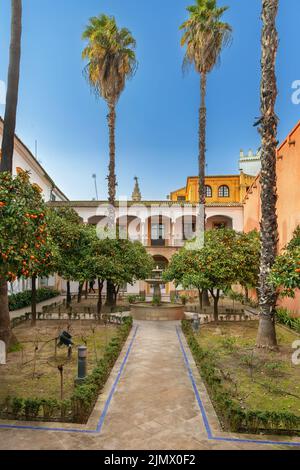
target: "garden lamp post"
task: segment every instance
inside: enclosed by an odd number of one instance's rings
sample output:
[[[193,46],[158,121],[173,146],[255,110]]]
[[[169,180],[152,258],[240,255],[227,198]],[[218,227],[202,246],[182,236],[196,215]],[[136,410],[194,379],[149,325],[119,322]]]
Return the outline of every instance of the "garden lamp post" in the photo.
[[[78,376],[76,380],[77,383],[80,383],[84,381],[87,375],[87,347],[85,346],[79,346],[78,349]]]

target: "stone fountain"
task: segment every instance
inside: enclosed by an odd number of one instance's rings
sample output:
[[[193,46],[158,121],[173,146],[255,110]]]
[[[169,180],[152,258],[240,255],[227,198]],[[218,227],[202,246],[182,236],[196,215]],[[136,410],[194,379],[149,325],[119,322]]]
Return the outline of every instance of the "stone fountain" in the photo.
[[[135,320],[160,321],[176,321],[184,319],[184,308],[182,305],[165,302],[162,302],[161,286],[166,284],[162,279],[163,270],[157,266],[152,272],[153,275],[151,279],[147,279],[146,283],[154,287],[153,297],[153,301],[133,304],[131,307],[131,311],[132,315]]]
[[[154,299],[158,299],[161,303],[162,298],[161,291],[161,285],[165,285],[166,284],[163,280],[162,276],[163,272],[162,268],[161,270],[158,266],[152,271],[153,277],[152,279],[147,279],[146,282],[148,284],[154,286],[153,300]]]

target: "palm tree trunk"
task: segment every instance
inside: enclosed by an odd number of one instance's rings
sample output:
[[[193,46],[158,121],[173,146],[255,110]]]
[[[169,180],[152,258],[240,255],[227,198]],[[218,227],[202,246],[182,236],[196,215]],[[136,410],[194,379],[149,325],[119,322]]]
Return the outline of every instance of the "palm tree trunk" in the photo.
[[[261,232],[262,247],[261,258],[259,291],[260,319],[257,341],[257,346],[272,349],[277,347],[277,343],[275,326],[276,292],[268,278],[277,254],[278,232],[278,226],[276,209],[277,197],[276,158],[278,120],[275,111],[275,107],[277,95],[277,87],[275,70],[276,56],[278,45],[278,36],[276,28],[276,22],[279,0],[262,0],[262,17],[263,22],[262,41],[262,58],[261,63],[262,69],[261,92],[261,124],[259,129],[262,139],[262,160],[261,183],[261,203],[262,209]]]
[[[109,103],[108,126],[109,124],[109,157],[110,159],[109,164],[108,187],[109,199],[109,203],[114,206],[116,198],[116,188],[117,184],[115,170],[115,152],[116,148],[115,143],[115,130],[116,118],[115,103]]]
[[[109,218],[109,229],[113,230],[114,227],[115,217],[114,209],[116,197],[116,188],[117,184],[115,170],[115,152],[116,148],[115,143],[115,129],[116,119],[115,102],[111,102],[109,105],[109,113],[108,117],[109,133],[109,148],[110,158],[109,167],[108,184],[109,202],[111,207],[109,213],[108,220]],[[106,305],[110,307],[114,307],[114,286],[108,279],[107,284],[107,292]]]
[[[16,122],[16,115],[18,99],[19,80],[20,68],[21,46],[22,20],[22,0],[11,0],[12,10],[11,35],[9,65],[6,101],[2,146],[2,157],[0,167],[0,172],[8,172],[12,173],[13,167],[13,161],[14,141]]]
[[[207,77],[205,73],[202,73],[200,81],[201,87],[201,104],[199,112],[199,216],[200,218],[199,223],[199,227],[200,235],[205,233],[205,208],[206,198],[205,179],[206,157],[206,117],[207,113],[206,108],[206,91]]]
[[[204,236],[206,220],[205,206],[206,202],[206,187],[205,183],[206,163],[206,127],[207,121],[206,98],[207,77],[205,73],[202,73],[200,78],[201,98],[201,104],[199,112],[199,225],[200,243],[205,244]],[[203,306],[207,307],[211,305],[210,304],[207,290],[204,290],[202,295],[203,301]]]
[[[19,79],[21,48],[22,18],[22,4],[21,0],[11,0],[12,9],[11,36],[7,91],[2,144],[1,153],[2,157],[0,163],[0,172],[8,172],[12,173],[13,165],[13,157],[17,107],[18,97]],[[16,341],[10,327],[10,319],[8,303],[8,294],[7,283],[5,279],[0,279],[0,339],[4,341],[8,347]]]
[[[36,276],[32,276],[31,283],[31,311],[32,317],[31,326],[35,326],[36,324],[37,313],[36,302],[37,298],[36,285]]]

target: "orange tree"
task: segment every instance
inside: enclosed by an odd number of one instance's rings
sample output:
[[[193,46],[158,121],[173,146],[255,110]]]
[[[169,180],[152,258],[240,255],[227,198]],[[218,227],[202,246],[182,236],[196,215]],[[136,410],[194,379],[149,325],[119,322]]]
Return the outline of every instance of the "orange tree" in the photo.
[[[111,271],[110,275],[107,279],[113,287],[114,306],[117,302],[117,297],[120,290],[121,286],[129,284],[132,285],[138,280],[144,280],[149,277],[153,268],[153,259],[147,252],[144,246],[138,241],[133,242],[126,239],[116,239],[111,241],[107,248],[111,254],[111,257],[113,261],[113,268]]]
[[[271,272],[270,279],[272,283],[279,291],[280,296],[294,298],[296,289],[300,289],[300,227],[296,227],[293,238],[290,242],[282,254],[278,256]]]
[[[57,250],[55,266],[55,270],[59,276],[66,280],[67,284],[67,305],[70,306],[71,302],[71,292],[70,285],[71,281],[78,280],[81,267],[80,266],[81,259],[85,256],[85,252],[87,249],[87,240],[86,235],[82,221],[73,208],[63,207],[61,208],[50,209],[47,214],[49,223],[49,232]]]
[[[199,250],[190,249],[192,245],[188,242],[182,251],[174,255],[168,268],[164,274],[165,281],[170,281],[174,280],[176,285],[181,285],[186,288],[191,287],[197,288],[200,296],[202,290],[208,289],[214,301],[214,321],[218,320],[218,308],[221,291],[225,291],[235,283],[241,281],[241,273],[239,269],[245,262],[245,253],[242,248],[243,244],[242,235],[237,233],[233,230],[225,229],[220,230],[213,230],[205,232],[205,247]]]
[[[33,264],[42,266],[45,254],[42,247],[47,245],[47,236],[45,222],[45,205],[38,189],[30,184],[28,173],[22,173],[15,177],[9,173],[0,173],[0,339],[5,341],[8,346],[12,341],[13,337],[10,325],[7,282],[13,282],[19,277],[24,277],[28,278],[32,273]]]
[[[48,233],[47,228],[47,220],[42,212],[40,216],[33,220],[35,221],[35,230],[33,238],[31,239],[31,243],[26,244],[26,248],[22,249],[22,265],[21,274],[23,277],[31,279],[31,302],[32,326],[35,326],[37,314],[37,301],[36,282],[38,277],[48,277],[55,272],[56,260],[57,252],[56,247]]]
[[[260,235],[258,231],[255,230],[248,233],[240,233],[237,239],[235,248],[239,254],[238,276],[237,280],[242,287],[244,287],[246,300],[249,300],[249,288],[253,288],[257,289],[259,283],[260,261],[261,244],[260,239]]]
[[[203,304],[203,290],[208,288],[203,272],[200,267],[197,252],[191,250],[183,249],[173,256],[170,264],[163,274],[163,278],[165,282],[175,282],[176,287],[181,286],[186,289],[193,288],[197,289],[199,296],[199,300],[200,310],[202,310]]]

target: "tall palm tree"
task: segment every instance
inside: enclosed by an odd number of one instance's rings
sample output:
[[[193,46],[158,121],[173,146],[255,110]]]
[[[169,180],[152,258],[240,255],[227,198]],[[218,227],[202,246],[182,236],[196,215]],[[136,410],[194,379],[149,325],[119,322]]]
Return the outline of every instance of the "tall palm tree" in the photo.
[[[16,117],[18,97],[19,78],[21,51],[22,17],[22,0],[11,0],[12,15],[10,51],[6,101],[3,134],[1,153],[0,172],[8,172],[12,173],[13,165],[14,139],[15,135]],[[8,301],[8,290],[6,280],[0,277],[0,339],[4,341],[9,346],[14,340],[14,336],[10,327],[10,319]]]
[[[201,103],[199,113],[199,201],[200,205],[199,224],[199,233],[203,234],[205,230],[205,207],[206,197],[205,178],[206,156],[206,98],[207,76],[214,68],[219,61],[223,48],[229,44],[231,40],[231,28],[229,24],[221,21],[222,16],[229,7],[217,7],[217,0],[196,0],[194,5],[188,7],[189,17],[180,27],[184,32],[181,42],[181,46],[186,46],[186,52],[184,60],[184,66],[194,65],[196,70],[200,75]]]
[[[88,63],[85,70],[90,84],[96,95],[103,97],[107,102],[109,110],[108,118],[109,132],[109,144],[110,154],[108,183],[109,201],[111,205],[115,204],[117,180],[115,173],[115,135],[116,113],[116,106],[121,94],[125,88],[126,80],[133,76],[137,66],[137,62],[135,52],[136,42],[131,33],[127,28],[118,29],[115,18],[103,15],[91,18],[89,24],[83,34],[83,39],[88,40],[88,44],[82,53],[83,59],[87,59]]]
[[[91,87],[97,96],[103,97],[108,104],[109,112],[108,116],[109,136],[109,164],[108,189],[110,208],[108,219],[109,228],[113,230],[114,220],[114,213],[111,207],[115,205],[117,180],[115,172],[115,136],[116,114],[116,106],[121,94],[125,87],[127,79],[132,77],[136,71],[137,65],[135,50],[136,42],[131,33],[127,28],[118,29],[115,18],[103,14],[99,16],[91,18],[89,24],[83,34],[83,39],[88,40],[88,44],[82,53],[83,59],[87,59],[88,63],[85,69],[87,77]],[[107,281],[107,305],[112,306],[115,304],[114,287],[112,283]]]
[[[275,108],[277,96],[277,85],[275,68],[278,45],[278,35],[276,27],[276,19],[278,11],[279,0],[262,0],[262,18],[263,24],[261,44],[262,50],[261,66],[262,70],[261,89],[261,118],[257,124],[261,124],[259,130],[262,140],[261,200],[262,213],[261,224],[261,238],[262,244],[259,291],[260,309],[260,320],[257,341],[257,347],[276,348],[277,344],[275,325],[275,311],[277,298],[275,289],[269,281],[269,274],[277,254],[278,232],[278,225],[276,208],[277,198],[276,157],[278,119],[275,112]]]
[[[2,172],[6,171],[12,173],[13,161],[14,141],[16,122],[16,115],[18,99],[19,79],[20,69],[21,47],[22,21],[22,0],[12,0],[11,2],[12,14],[10,51],[6,102],[3,133],[3,138],[2,142],[0,171]]]

